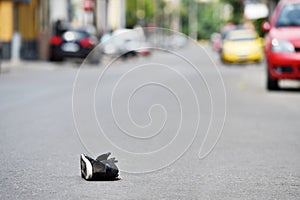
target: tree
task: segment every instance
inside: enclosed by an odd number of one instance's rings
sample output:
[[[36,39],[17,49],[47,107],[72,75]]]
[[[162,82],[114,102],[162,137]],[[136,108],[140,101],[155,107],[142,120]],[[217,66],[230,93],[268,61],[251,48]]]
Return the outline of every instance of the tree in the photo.
[[[126,27],[128,28],[132,28],[135,24],[136,26],[137,21],[136,12],[135,12],[137,8],[137,2],[136,0],[132,0],[130,1],[126,1]]]
[[[181,1],[180,12],[181,30],[184,34],[189,35],[190,35],[189,30],[190,5],[196,6],[196,18],[192,20],[197,20],[197,38],[200,39],[209,39],[212,33],[215,32],[219,32],[219,27],[222,23],[223,22],[220,16],[221,5],[217,2],[208,2],[204,3],[199,1],[191,0],[183,0]]]
[[[158,20],[156,19],[161,19],[163,14],[163,9],[165,5],[164,1],[144,0],[127,0],[126,3],[126,27],[128,28],[132,28],[136,25],[147,26],[149,22],[150,23],[153,23],[162,21],[164,20]],[[161,26],[163,25],[159,24],[155,26]]]
[[[240,24],[241,23],[243,19],[244,5],[243,0],[221,0],[222,2],[227,3],[231,5],[233,9],[232,17],[231,21],[236,24]]]

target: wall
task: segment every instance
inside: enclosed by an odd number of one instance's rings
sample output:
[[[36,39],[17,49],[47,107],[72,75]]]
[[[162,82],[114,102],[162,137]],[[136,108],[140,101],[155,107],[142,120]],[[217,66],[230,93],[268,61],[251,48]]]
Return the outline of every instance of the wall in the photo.
[[[13,2],[7,1],[0,1],[0,41],[2,48],[2,57],[5,59],[9,59],[11,56],[11,41],[13,33]]]

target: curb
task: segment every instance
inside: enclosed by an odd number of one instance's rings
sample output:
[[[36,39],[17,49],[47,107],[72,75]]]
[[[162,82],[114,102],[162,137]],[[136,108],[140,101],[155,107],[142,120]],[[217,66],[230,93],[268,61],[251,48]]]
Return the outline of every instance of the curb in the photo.
[[[53,63],[46,61],[36,60],[38,61],[26,61],[20,60],[22,61],[0,61],[0,74],[3,73],[7,73],[14,69],[23,69],[27,68],[34,69],[48,70],[52,70],[58,67],[59,66],[57,63]]]

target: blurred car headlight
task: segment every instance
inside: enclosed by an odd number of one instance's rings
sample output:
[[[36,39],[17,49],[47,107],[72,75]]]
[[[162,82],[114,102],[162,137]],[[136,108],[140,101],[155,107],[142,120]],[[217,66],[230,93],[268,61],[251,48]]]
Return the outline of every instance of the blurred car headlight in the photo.
[[[279,52],[277,53],[282,52],[295,52],[295,48],[294,48],[293,44],[288,41],[284,40],[274,39],[272,41],[272,51],[275,52]]]
[[[228,54],[233,54],[234,52],[233,48],[231,48],[233,47],[229,45],[231,44],[224,44],[223,47],[223,53]]]

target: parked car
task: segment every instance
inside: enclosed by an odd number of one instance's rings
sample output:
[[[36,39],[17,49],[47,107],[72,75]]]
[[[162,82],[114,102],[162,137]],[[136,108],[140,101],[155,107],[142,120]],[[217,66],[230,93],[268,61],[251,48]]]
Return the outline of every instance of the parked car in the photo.
[[[0,73],[1,75],[2,67],[1,69],[2,57],[2,45],[0,41]]]
[[[284,79],[300,79],[300,0],[290,0],[288,1],[281,1],[277,6],[271,18],[270,22],[263,23],[263,29],[268,33],[266,37],[265,44],[265,50],[267,65],[267,81],[266,85],[268,90],[275,90],[279,89],[278,81]]]
[[[223,26],[222,26],[221,30],[220,35],[217,41],[214,41],[218,44],[214,44],[218,48],[214,49],[220,54],[221,57],[222,49],[223,41],[224,41],[228,33],[233,30],[237,29],[238,26],[235,25],[231,23],[228,23]]]
[[[99,57],[100,51],[99,54],[96,50],[92,52],[96,55],[90,55],[88,54],[97,46],[97,38],[86,31],[87,30],[81,29],[69,29],[71,30],[67,30],[60,35],[52,35],[50,38],[50,54],[49,59],[52,61],[61,61],[65,58],[69,57],[78,58],[85,58],[89,55],[89,57],[88,56],[89,61],[95,63],[100,61]]]
[[[147,44],[143,29],[141,28],[136,28],[134,29],[120,29],[116,30],[111,34],[106,34],[102,37],[101,42],[102,51],[104,54],[116,57],[126,57],[139,55],[146,56],[150,54],[150,52],[149,45]]]
[[[239,63],[256,62],[260,62],[263,58],[264,54],[263,53],[263,39],[259,37],[255,30],[249,29],[236,29],[228,32],[225,37],[223,42],[221,56],[222,61],[228,63]]]

